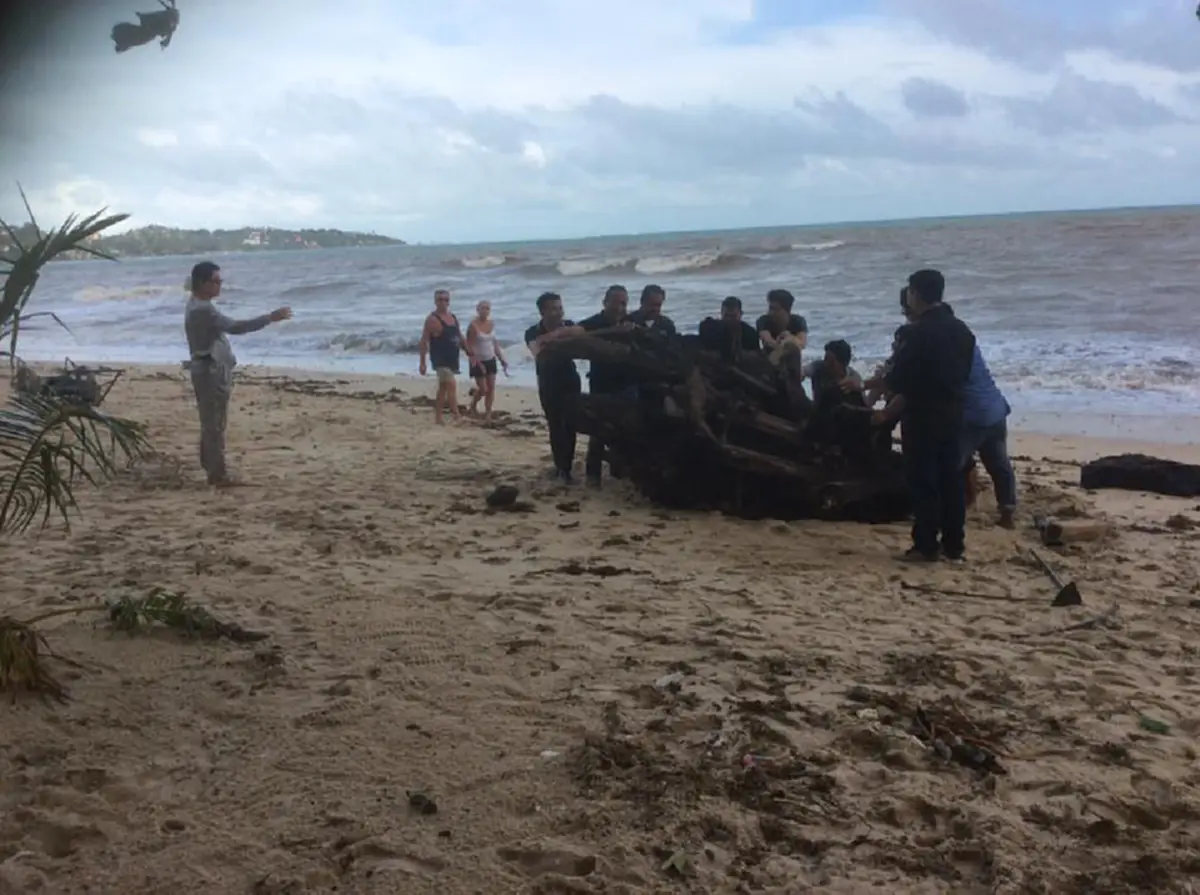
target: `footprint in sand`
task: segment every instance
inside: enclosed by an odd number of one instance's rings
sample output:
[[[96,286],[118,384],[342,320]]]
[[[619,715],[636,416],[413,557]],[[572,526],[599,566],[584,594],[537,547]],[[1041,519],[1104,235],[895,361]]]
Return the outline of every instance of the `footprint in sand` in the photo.
[[[588,876],[596,870],[597,862],[595,855],[568,847],[534,847],[501,847],[496,852],[502,860],[514,864],[529,876],[542,876],[550,874],[571,877],[581,877]]]

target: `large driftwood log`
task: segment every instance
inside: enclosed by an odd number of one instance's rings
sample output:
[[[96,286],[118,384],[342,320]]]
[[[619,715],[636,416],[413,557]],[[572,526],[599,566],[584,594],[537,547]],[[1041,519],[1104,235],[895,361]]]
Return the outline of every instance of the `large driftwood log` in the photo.
[[[890,433],[872,427],[867,409],[841,405],[815,410],[790,398],[775,366],[762,354],[748,354],[733,364],[699,348],[696,339],[637,329],[608,331],[549,342],[542,351],[605,364],[621,371],[637,395],[586,394],[579,399],[578,431],[604,440],[610,460],[651,500],[670,507],[717,509],[743,517],[846,519],[868,522],[897,522],[908,517],[909,504],[900,455],[892,450]]]
[[[1103,457],[1084,465],[1081,470],[1081,487],[1091,490],[1114,489],[1141,491],[1179,497],[1191,497],[1200,496],[1200,466],[1186,464],[1139,454],[1123,454]]]

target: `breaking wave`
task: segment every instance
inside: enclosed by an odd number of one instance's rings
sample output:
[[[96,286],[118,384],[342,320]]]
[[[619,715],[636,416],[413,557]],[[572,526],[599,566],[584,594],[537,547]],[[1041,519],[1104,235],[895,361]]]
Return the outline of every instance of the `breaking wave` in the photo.
[[[526,259],[520,255],[510,254],[485,254],[487,255],[469,256],[453,259],[446,262],[448,266],[465,269],[476,270],[488,269],[509,266],[518,266],[525,263]]]
[[[821,242],[792,244],[789,250],[798,251],[827,251],[845,246],[845,242],[841,240],[831,240]]]
[[[552,265],[531,266],[527,272],[534,276],[552,272],[565,277],[586,276],[602,274],[636,273],[648,276],[659,276],[669,274],[685,275],[714,271],[722,271],[753,264],[756,259],[748,255],[715,251],[699,251],[674,255],[631,257],[581,257],[565,258]]]
[[[419,336],[407,338],[392,332],[377,331],[372,333],[338,333],[321,345],[323,350],[353,354],[385,354],[408,355],[419,353]],[[510,348],[513,343],[500,340],[500,348]]]
[[[327,350],[358,354],[416,354],[419,350],[419,338],[406,338],[390,333],[376,333],[367,334],[351,333],[338,333],[328,340],[322,347]]]
[[[725,271],[758,263],[770,256],[788,252],[821,252],[839,248],[847,244],[841,240],[779,245],[753,246],[737,250],[701,249],[661,255],[571,255],[561,258],[532,260],[519,254],[491,253],[449,259],[445,264],[457,269],[482,270],[512,268],[527,276],[559,276],[570,277],[625,274],[639,274],[647,276],[690,275]]]
[[[91,303],[96,302],[127,301],[143,300],[166,297],[176,298],[182,293],[178,286],[156,285],[144,285],[129,287],[114,287],[94,285],[79,290],[74,296],[78,301]]]

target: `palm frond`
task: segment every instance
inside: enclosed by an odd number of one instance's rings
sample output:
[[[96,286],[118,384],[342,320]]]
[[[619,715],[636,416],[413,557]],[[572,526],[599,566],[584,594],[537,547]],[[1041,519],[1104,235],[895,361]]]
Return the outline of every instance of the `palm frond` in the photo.
[[[53,651],[38,627],[42,622],[58,617],[104,613],[112,627],[131,635],[151,627],[160,626],[178,631],[187,638],[226,639],[239,643],[254,643],[267,639],[270,635],[218,619],[203,606],[192,602],[180,593],[157,587],[142,597],[123,596],[113,601],[49,610],[25,619],[18,619],[8,615],[0,616],[0,692],[8,693],[13,702],[22,694],[31,694],[46,700],[68,702],[69,692],[51,670],[49,660],[53,659],[76,668],[82,667],[76,662]]]
[[[16,229],[1,218],[0,226],[8,235],[16,249],[16,257],[1,259],[6,268],[3,287],[0,291],[0,322],[9,345],[7,353],[15,360],[21,319],[44,266],[57,257],[69,251],[81,251],[106,260],[115,260],[113,256],[85,245],[87,241],[101,232],[127,219],[127,214],[107,215],[104,209],[84,217],[72,214],[55,230],[41,231],[24,190],[17,186],[34,230],[35,240],[28,244],[23,244],[18,237]]]
[[[56,512],[69,529],[71,513],[78,508],[74,490],[81,483],[93,485],[117,472],[120,462],[141,458],[149,448],[144,425],[108,415],[93,407],[47,395],[11,394],[7,405],[0,407],[0,534],[24,532],[40,519],[43,527]]]

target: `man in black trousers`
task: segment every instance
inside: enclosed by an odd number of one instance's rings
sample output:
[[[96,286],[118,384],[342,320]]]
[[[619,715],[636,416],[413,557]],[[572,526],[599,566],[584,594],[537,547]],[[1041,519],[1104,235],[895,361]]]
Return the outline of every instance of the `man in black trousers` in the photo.
[[[925,268],[910,275],[906,295],[907,309],[914,319],[911,331],[900,347],[885,380],[888,390],[904,397],[903,442],[906,471],[913,506],[912,547],[900,558],[912,562],[935,562],[942,556],[956,562],[965,556],[966,495],[958,440],[963,421],[964,390],[971,370],[976,337],[943,300],[945,281],[940,271]]]
[[[540,349],[545,342],[575,326],[574,322],[564,319],[561,296],[552,292],[545,292],[537,298],[537,306],[541,319],[539,323],[528,328],[525,334],[526,343],[535,358],[539,397],[547,422],[550,444],[557,477],[565,484],[571,483],[577,441],[576,418],[578,400],[581,393],[581,380],[574,361],[568,357],[552,358],[540,356]]]

